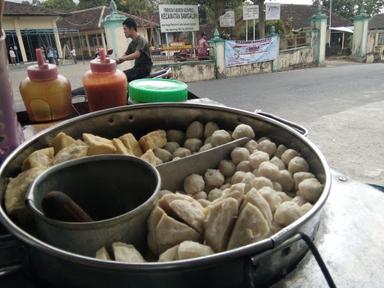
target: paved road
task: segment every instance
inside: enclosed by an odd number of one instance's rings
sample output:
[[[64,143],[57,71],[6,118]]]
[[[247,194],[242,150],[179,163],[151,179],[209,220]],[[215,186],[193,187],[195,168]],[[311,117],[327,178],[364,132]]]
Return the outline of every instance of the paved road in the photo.
[[[333,62],[328,62],[326,68],[316,68],[258,75],[220,80],[205,81],[190,84],[190,88],[193,92],[201,97],[208,97],[230,106],[252,111],[257,108],[297,122],[307,127],[310,131],[309,137],[322,151],[326,157],[331,167],[358,180],[371,183],[384,184],[384,108],[384,64],[357,64]],[[85,71],[89,69],[89,64],[86,60],[75,65],[60,66],[58,70],[70,80],[74,89],[81,84],[81,78]],[[18,90],[18,84],[25,76],[25,69],[12,69],[12,82],[18,110],[24,109]]]
[[[331,64],[327,67],[308,69],[211,81],[191,83],[190,90],[200,97],[208,97],[230,106],[251,111],[257,108],[299,123],[307,127],[310,131],[309,137],[323,152],[331,167],[359,181],[384,185],[384,64],[349,64],[340,66]]]

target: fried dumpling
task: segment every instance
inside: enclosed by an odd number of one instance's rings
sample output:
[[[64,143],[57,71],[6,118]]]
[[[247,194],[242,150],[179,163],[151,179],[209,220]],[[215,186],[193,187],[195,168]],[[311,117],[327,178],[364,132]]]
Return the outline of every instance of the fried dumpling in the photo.
[[[155,130],[143,136],[139,139],[139,143],[141,147],[144,151],[146,151],[150,149],[160,148],[164,147],[167,142],[166,133],[166,131],[162,130]]]

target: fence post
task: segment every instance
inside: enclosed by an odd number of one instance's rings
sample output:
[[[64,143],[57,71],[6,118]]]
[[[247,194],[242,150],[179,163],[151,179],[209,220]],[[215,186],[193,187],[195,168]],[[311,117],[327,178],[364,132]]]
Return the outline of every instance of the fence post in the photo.
[[[214,37],[209,41],[210,43],[214,48],[215,66],[216,78],[225,78],[225,48],[225,41],[221,38],[217,29],[216,29],[214,33]]]
[[[274,60],[272,60],[272,72],[277,72],[279,69],[279,65],[280,49],[280,44],[279,46],[279,53],[278,57]],[[269,32],[268,37],[272,37],[277,36],[279,38],[280,38],[278,34],[276,33],[275,26],[272,25],[271,27],[270,34]],[[280,43],[280,39],[278,39],[279,43]]]
[[[320,65],[324,65],[325,61],[326,40],[326,36],[327,16],[321,13],[321,6],[319,5],[317,13],[311,17],[311,25],[313,29],[312,45],[314,54],[314,60],[316,64]]]
[[[352,49],[352,57],[356,60],[361,62],[365,62],[367,57],[367,52],[368,30],[368,26],[369,18],[366,14],[362,13],[361,14],[354,17],[353,16],[354,24],[353,44]]]
[[[126,18],[125,16],[118,14],[115,2],[112,0],[110,5],[111,7],[111,13],[104,18],[103,24],[106,36],[107,43],[108,47],[113,48],[113,57],[116,58],[123,54],[125,52],[126,46],[118,45],[122,43],[121,39],[122,24]]]

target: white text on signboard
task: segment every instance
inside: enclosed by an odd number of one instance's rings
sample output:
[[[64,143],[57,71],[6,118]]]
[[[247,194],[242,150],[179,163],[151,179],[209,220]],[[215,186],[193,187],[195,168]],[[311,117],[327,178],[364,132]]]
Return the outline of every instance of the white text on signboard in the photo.
[[[221,17],[220,15],[220,27],[234,27],[235,25],[235,15],[233,10],[228,10],[230,11],[226,11]]]
[[[280,18],[280,3],[271,3],[267,2],[266,5],[266,20],[279,20]]]
[[[199,26],[198,5],[159,5],[159,9],[160,27],[162,33],[169,32],[180,32],[195,31],[199,31]]]
[[[243,8],[243,20],[251,20],[258,19],[259,17],[259,6],[257,5],[244,5]]]

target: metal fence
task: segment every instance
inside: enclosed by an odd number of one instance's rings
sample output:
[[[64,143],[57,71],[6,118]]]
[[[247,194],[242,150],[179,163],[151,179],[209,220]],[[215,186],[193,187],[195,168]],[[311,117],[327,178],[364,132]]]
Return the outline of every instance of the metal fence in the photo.
[[[302,32],[293,34],[281,37],[280,40],[280,50],[284,50],[296,48],[303,47],[311,46],[311,42],[310,31],[304,31]]]
[[[151,49],[151,55],[154,65],[176,64],[186,62],[193,62],[210,61],[214,60],[213,51],[212,47],[208,47],[208,56],[199,56],[198,54],[197,47],[190,44],[172,44],[170,45],[163,45],[162,47],[158,48]]]

